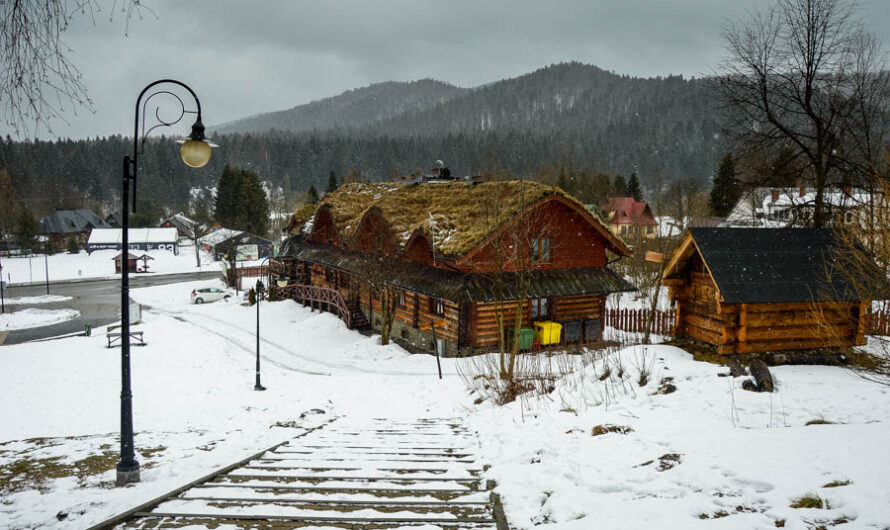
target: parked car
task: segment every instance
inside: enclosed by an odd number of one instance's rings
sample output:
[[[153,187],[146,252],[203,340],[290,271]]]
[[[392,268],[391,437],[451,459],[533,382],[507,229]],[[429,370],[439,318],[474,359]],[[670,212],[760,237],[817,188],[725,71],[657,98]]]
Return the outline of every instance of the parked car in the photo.
[[[223,299],[227,299],[231,297],[230,293],[215,287],[209,287],[211,288],[194,289],[191,293],[191,301],[196,304],[201,304],[207,302],[214,302]]]

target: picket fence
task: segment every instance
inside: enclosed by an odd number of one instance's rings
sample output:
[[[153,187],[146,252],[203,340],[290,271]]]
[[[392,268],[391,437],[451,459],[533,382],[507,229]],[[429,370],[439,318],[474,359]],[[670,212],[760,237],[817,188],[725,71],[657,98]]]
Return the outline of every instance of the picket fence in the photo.
[[[608,309],[606,313],[606,325],[619,330],[633,332],[644,333],[647,325],[650,309]],[[868,317],[868,335],[890,336],[890,311],[874,311]],[[652,334],[672,336],[672,327],[676,318],[676,311],[662,311],[656,310],[651,330]]]
[[[650,313],[650,309],[608,309],[606,312],[606,325],[619,330],[633,332],[644,333],[649,319]],[[665,311],[655,310],[651,329],[651,333],[657,335],[663,335],[667,336],[672,334],[672,327],[675,321],[676,315],[676,311]]]

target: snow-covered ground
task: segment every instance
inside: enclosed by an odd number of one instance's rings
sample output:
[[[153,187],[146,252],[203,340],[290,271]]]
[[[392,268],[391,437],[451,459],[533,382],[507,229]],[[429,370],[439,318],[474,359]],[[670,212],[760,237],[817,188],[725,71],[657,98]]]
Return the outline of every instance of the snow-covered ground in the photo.
[[[22,310],[0,314],[0,331],[9,331],[21,329],[38,327],[50,325],[78,318],[80,315],[79,311],[72,309],[45,309],[30,308]]]
[[[23,297],[8,299],[4,300],[6,305],[34,305],[64,302],[72,300],[72,297],[59,295],[44,295],[40,296]]]
[[[43,283],[47,279],[45,262],[48,266],[49,272],[48,278],[50,282],[70,280],[108,278],[120,277],[115,272],[113,257],[121,252],[116,250],[102,250],[91,253],[83,252],[76,254],[61,253],[48,256],[38,255],[31,257],[7,257],[2,259],[2,278],[11,285],[37,283]],[[166,250],[132,251],[139,256],[147,253],[154,260],[148,260],[149,274],[168,274],[219,270],[219,263],[212,261],[212,257],[206,252],[201,251],[201,266],[198,268],[193,246],[182,246],[178,255]],[[141,260],[138,267],[142,267]]]
[[[350,331],[333,315],[315,313],[290,301],[260,303],[263,392],[254,392],[256,307],[241,306],[238,300],[193,306],[188,300],[191,289],[217,282],[192,282],[132,291],[142,305],[146,346],[132,348],[135,438],[144,481],[126,488],[112,488],[119,424],[119,349],[107,349],[102,335],[0,347],[0,496],[0,527],[83,528],[300,433],[300,426],[337,416],[359,424],[369,418],[460,417],[479,433],[488,477],[497,480],[512,528],[773,528],[782,520],[786,528],[802,529],[849,519],[847,527],[885,529],[890,518],[890,453],[890,389],[866,381],[839,367],[784,367],[773,369],[779,392],[758,395],[741,390],[741,380],[720,376],[726,369],[692,360],[687,353],[669,346],[635,347],[597,359],[591,355],[545,359],[568,375],[556,381],[553,392],[499,407],[468,393],[458,370],[466,372],[474,361],[443,359],[444,380],[438,380],[433,356],[412,354]],[[828,501],[830,509],[790,508],[795,498],[811,493]],[[595,426],[622,426],[624,431],[592,436]],[[677,388],[672,393],[657,393],[669,382]],[[648,383],[640,387],[640,369],[647,371]],[[804,425],[816,419],[831,424]]]

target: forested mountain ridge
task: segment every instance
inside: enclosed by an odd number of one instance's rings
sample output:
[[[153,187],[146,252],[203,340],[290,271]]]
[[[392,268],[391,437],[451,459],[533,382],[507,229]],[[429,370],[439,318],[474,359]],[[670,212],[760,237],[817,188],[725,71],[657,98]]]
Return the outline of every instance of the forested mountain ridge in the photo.
[[[336,96],[315,101],[286,110],[252,116],[208,128],[212,135],[239,133],[260,133],[275,130],[297,133],[307,131],[346,128],[352,129],[376,123],[403,113],[423,110],[465,93],[469,90],[429,78],[411,82],[384,82],[348,91]]]
[[[139,197],[177,210],[188,201],[190,188],[215,185],[226,162],[258,171],[261,179],[290,192],[305,191],[312,185],[324,190],[331,170],[341,179],[351,170],[367,180],[381,180],[430,168],[435,159],[443,159],[455,175],[479,174],[502,168],[516,175],[532,176],[542,167],[639,175],[644,186],[652,187],[682,176],[708,181],[725,149],[711,118],[707,83],[678,77],[640,79],[617,75],[586,64],[569,63],[550,66],[525,75],[472,89],[463,89],[432,80],[409,83],[383,83],[282,112],[282,116],[306,116],[313,130],[213,134],[218,145],[208,166],[197,170],[180,163],[177,146],[163,137],[151,137],[140,160]],[[120,186],[120,158],[128,152],[131,140],[115,136],[85,140],[25,141],[0,140],[0,169],[7,168],[20,198],[40,216],[57,207],[75,207],[96,202],[116,210]],[[419,91],[411,110],[399,110],[390,96],[407,91]],[[257,125],[261,116],[238,121]]]

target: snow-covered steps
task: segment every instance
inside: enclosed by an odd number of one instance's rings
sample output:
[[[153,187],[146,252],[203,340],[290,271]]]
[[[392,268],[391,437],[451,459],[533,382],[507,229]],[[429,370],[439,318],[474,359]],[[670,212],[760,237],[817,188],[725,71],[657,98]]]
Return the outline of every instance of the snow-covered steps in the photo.
[[[484,479],[481,463],[474,457],[478,446],[475,436],[450,419],[388,420],[384,418],[351,421],[342,418],[336,422],[257,455],[239,466],[159,502],[150,510],[140,512],[117,528],[164,528],[197,527],[254,528],[264,521],[274,528],[375,529],[422,527],[426,529],[482,529],[503,530],[508,527],[496,517],[492,485]]]

